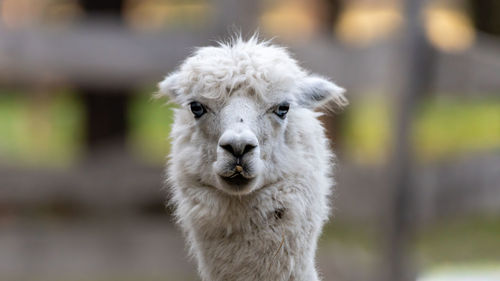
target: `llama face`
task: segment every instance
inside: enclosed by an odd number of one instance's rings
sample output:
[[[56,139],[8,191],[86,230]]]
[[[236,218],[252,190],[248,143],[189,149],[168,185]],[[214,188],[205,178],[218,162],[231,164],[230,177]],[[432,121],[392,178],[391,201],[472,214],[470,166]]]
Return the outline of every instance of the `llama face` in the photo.
[[[260,187],[270,181],[265,167],[271,166],[273,151],[280,151],[287,126],[287,115],[290,104],[286,96],[278,96],[274,101],[264,100],[256,97],[252,90],[242,89],[233,93],[222,103],[216,99],[206,99],[197,96],[197,101],[190,102],[185,111],[191,111],[193,122],[192,129],[196,135],[202,136],[209,142],[198,147],[200,154],[215,156],[208,161],[204,162],[202,169],[211,171],[211,182],[205,182],[230,194],[247,194]]]
[[[200,48],[181,65],[179,69],[168,76],[159,84],[160,94],[167,96],[182,107],[175,113],[175,120],[171,135],[173,141],[171,173],[176,181],[183,181],[183,185],[202,186],[218,189],[226,193],[239,195],[246,194],[286,177],[294,161],[300,161],[297,146],[302,145],[300,133],[294,132],[297,128],[297,122],[304,122],[300,116],[332,100],[341,106],[347,102],[342,94],[343,90],[324,78],[311,75],[299,67],[284,49],[252,39],[246,42],[239,39],[230,44],[213,47]]]

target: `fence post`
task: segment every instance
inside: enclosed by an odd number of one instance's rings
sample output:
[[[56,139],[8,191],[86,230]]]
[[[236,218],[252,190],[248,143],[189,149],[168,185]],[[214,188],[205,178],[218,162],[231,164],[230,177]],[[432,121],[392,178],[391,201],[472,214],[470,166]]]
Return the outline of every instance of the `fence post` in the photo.
[[[388,166],[390,170],[388,174],[391,187],[389,212],[388,214],[386,242],[387,247],[386,252],[387,276],[384,280],[393,281],[412,281],[416,280],[415,270],[412,266],[412,259],[410,249],[414,234],[416,217],[415,202],[414,170],[415,172],[413,149],[411,145],[415,111],[423,95],[429,86],[432,63],[431,51],[424,36],[424,31],[421,21],[422,12],[426,1],[418,0],[405,0],[405,12],[406,26],[400,42],[403,56],[399,80],[393,81],[396,83],[400,82],[397,98],[395,105],[393,147],[391,161]]]

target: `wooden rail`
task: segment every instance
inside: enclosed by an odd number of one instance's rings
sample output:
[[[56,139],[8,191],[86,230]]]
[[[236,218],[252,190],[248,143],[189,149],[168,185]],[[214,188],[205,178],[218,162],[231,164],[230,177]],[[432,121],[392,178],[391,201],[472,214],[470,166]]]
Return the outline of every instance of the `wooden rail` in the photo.
[[[195,31],[187,32],[166,31],[162,33],[137,33],[118,26],[102,24],[95,26],[76,26],[56,29],[47,27],[20,31],[0,29],[0,84],[21,84],[51,81],[69,81],[83,85],[114,88],[133,87],[157,82],[167,73],[175,68],[197,46],[213,44],[215,39],[225,38],[224,32]],[[301,42],[281,42],[278,37],[275,42],[288,46],[302,65],[314,71],[330,77],[349,90],[350,94],[371,90],[389,90],[398,78],[398,67],[396,41],[390,40],[376,44],[368,48],[355,48],[343,45],[332,38],[315,38]],[[500,81],[495,74],[500,73],[500,58],[497,54],[500,44],[497,40],[484,36],[478,36],[476,45],[465,52],[456,54],[435,52],[435,72],[433,84],[437,90],[448,91],[455,91],[459,94],[470,92],[491,92],[500,88]]]

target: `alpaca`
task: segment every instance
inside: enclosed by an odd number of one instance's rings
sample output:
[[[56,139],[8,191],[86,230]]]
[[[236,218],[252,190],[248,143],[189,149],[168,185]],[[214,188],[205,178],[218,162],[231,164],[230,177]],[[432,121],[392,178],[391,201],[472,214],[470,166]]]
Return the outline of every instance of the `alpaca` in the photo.
[[[175,111],[171,135],[172,145],[168,171],[176,217],[187,239],[191,253],[196,259],[202,281],[320,281],[315,266],[316,244],[322,228],[329,215],[329,197],[332,187],[332,153],[315,109],[333,100],[339,107],[347,104],[342,88],[322,77],[310,74],[300,67],[285,49],[259,40],[254,36],[247,41],[238,37],[217,46],[199,48],[159,84],[159,93],[181,106]]]

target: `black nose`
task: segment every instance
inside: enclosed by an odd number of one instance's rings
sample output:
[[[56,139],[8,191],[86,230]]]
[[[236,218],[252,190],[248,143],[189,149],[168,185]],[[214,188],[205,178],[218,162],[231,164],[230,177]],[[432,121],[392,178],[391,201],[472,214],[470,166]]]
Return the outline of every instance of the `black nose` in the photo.
[[[233,155],[233,156],[237,158],[241,158],[242,156],[256,148],[256,145],[250,144],[240,145],[226,144],[222,144],[219,146]]]

